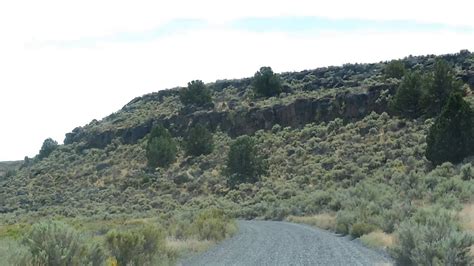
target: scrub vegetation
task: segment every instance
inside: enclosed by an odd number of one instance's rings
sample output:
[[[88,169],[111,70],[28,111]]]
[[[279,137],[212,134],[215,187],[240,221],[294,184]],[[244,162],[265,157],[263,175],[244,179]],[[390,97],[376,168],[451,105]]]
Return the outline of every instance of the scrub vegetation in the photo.
[[[471,106],[474,101],[471,91],[474,86],[474,55],[466,50],[456,54],[440,56],[408,57],[397,61],[348,65],[296,72],[275,74],[270,68],[261,68],[253,78],[218,81],[210,84],[194,81],[185,88],[167,90],[134,99],[121,110],[103,119],[75,129],[66,136],[65,144],[27,161],[13,173],[0,176],[0,254],[21,265],[104,265],[140,265],[173,264],[181,256],[204,249],[213,243],[231,236],[237,229],[234,219],[255,219],[284,220],[306,223],[356,238],[370,246],[387,250],[399,265],[470,265],[472,258],[472,205],[474,201]],[[266,125],[241,124],[248,116],[250,120],[263,117]],[[282,107],[307,106],[290,112],[280,112]],[[145,130],[144,138],[132,138]],[[68,246],[58,252],[51,247]],[[364,105],[371,96],[373,106]],[[176,125],[187,122],[185,130]]]

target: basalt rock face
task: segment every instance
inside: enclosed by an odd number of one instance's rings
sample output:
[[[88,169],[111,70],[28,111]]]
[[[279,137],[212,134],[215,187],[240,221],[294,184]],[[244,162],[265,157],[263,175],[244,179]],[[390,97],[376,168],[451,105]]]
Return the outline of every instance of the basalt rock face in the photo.
[[[463,82],[467,84],[473,89],[474,89],[474,69],[467,71],[460,75],[459,76],[459,77]]]
[[[372,112],[388,112],[387,102],[379,99],[383,91],[391,93],[395,91],[396,85],[389,85],[385,84],[368,88],[366,92],[356,93],[340,93],[334,97],[312,98],[301,98],[285,105],[275,105],[270,107],[260,108],[253,107],[246,110],[234,111],[209,111],[203,110],[192,113],[176,115],[166,118],[157,118],[149,120],[137,126],[94,133],[78,127],[66,135],[65,144],[70,144],[76,142],[82,142],[85,148],[103,148],[110,144],[115,138],[126,144],[133,144],[148,134],[154,125],[161,124],[168,128],[174,135],[179,136],[184,134],[189,127],[198,124],[204,125],[213,130],[220,130],[227,133],[233,137],[245,134],[252,134],[258,130],[268,130],[277,124],[283,127],[299,127],[311,122],[325,122],[340,118],[347,121],[359,119]]]
[[[213,130],[221,130],[233,137],[244,134],[252,134],[260,129],[267,130],[278,124],[284,127],[299,127],[309,123],[330,121],[338,117],[347,121],[359,119],[372,112],[388,112],[387,96],[394,93],[400,81],[383,79],[384,62],[370,64],[348,64],[341,66],[334,66],[296,72],[288,72],[279,74],[283,81],[284,95],[293,95],[300,92],[301,97],[291,102],[264,107],[255,107],[255,103],[241,104],[242,99],[248,99],[248,92],[251,91],[252,79],[219,80],[206,86],[214,93],[216,105],[201,109],[190,106],[182,107],[179,102],[179,88],[164,90],[135,98],[119,111],[100,121],[93,121],[88,125],[74,129],[71,133],[66,134],[65,144],[82,143],[84,148],[104,148],[115,140],[128,144],[133,144],[148,134],[156,124],[163,124],[176,136],[182,136],[189,127],[195,124],[202,124]],[[445,55],[411,56],[402,59],[407,68],[431,71],[437,59],[442,58],[455,68],[457,77],[474,90],[474,54],[464,49],[458,53]],[[339,92],[336,96],[316,98],[317,92],[331,89]],[[355,92],[364,87],[366,92]],[[164,108],[151,108],[158,106],[167,106]]]

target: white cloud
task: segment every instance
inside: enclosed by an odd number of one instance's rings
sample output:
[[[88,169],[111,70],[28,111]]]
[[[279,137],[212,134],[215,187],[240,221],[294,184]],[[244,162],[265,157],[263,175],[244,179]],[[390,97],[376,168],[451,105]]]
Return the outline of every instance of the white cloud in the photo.
[[[0,6],[0,29],[5,39],[26,41],[39,40],[74,39],[90,36],[100,36],[117,32],[153,29],[170,20],[182,18],[192,18],[203,19],[216,23],[247,17],[300,16],[318,16],[337,19],[347,19],[352,18],[373,20],[407,20],[431,23],[439,23],[453,25],[461,25],[474,27],[474,20],[471,10],[472,5],[469,0],[453,0],[449,1],[405,0],[394,1],[366,0],[353,1],[347,0],[318,1],[310,0],[295,0],[291,1],[271,0],[256,1],[252,0],[228,1],[211,0],[191,1],[176,0],[172,1],[137,0],[133,1],[113,0],[84,0],[80,1],[64,0],[17,0],[15,1],[1,1]]]
[[[19,159],[26,155],[33,156],[39,149],[43,140],[49,136],[61,142],[65,133],[95,118],[99,119],[117,110],[134,97],[153,91],[185,84],[191,79],[201,79],[208,82],[218,79],[251,76],[261,65],[271,65],[277,72],[306,69],[350,62],[370,62],[401,57],[411,54],[445,53],[467,48],[473,50],[474,38],[472,33],[435,32],[429,33],[355,32],[350,33],[328,32],[315,35],[298,35],[281,32],[256,33],[227,29],[223,26],[169,36],[147,42],[113,43],[100,43],[93,47],[71,48],[60,48],[52,46],[28,46],[32,41],[57,40],[71,40],[94,36],[102,36],[116,32],[152,29],[168,21],[178,18],[202,18],[221,25],[226,21],[244,17],[288,15],[321,15],[333,18],[413,19],[424,21],[466,25],[474,25],[467,15],[469,8],[460,8],[453,14],[456,1],[443,8],[432,1],[426,13],[407,8],[406,1],[382,5],[375,1],[357,1],[357,5],[330,1],[294,1],[290,2],[272,1],[269,6],[267,1],[242,1],[231,3],[224,1],[174,1],[164,4],[157,1],[62,1],[18,1],[0,2],[0,99],[0,121],[2,128],[0,135],[0,160]],[[421,4],[409,4],[421,8]],[[378,7],[372,11],[369,6]]]

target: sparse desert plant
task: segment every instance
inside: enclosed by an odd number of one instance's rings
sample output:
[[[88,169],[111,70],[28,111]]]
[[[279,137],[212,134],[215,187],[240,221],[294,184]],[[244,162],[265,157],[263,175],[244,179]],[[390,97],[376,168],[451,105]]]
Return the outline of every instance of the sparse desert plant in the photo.
[[[193,233],[191,223],[191,219],[182,217],[179,217],[179,218],[169,225],[168,230],[171,235],[176,239],[179,240],[183,240],[192,237]]]
[[[70,226],[62,222],[56,221],[45,221],[33,225],[28,233],[23,238],[22,243],[27,247],[31,254],[31,260],[34,265],[49,265],[53,266],[70,265],[80,265],[83,263],[88,250],[82,235]]]
[[[377,230],[361,236],[360,239],[363,244],[371,248],[381,249],[385,250],[388,248],[392,247],[394,242],[394,238],[393,235],[387,234],[380,230]]]
[[[155,226],[148,225],[143,227],[122,231],[113,230],[105,236],[105,243],[110,253],[117,261],[119,265],[152,265],[157,258],[158,260],[160,255],[164,257],[166,253],[165,235],[162,229]]]
[[[169,249],[173,252],[177,254],[181,254],[196,253],[202,252],[206,250],[214,244],[214,241],[208,240],[200,240],[192,238],[184,239],[167,238],[167,245]]]
[[[291,222],[299,223],[311,225],[325,230],[335,230],[336,224],[336,216],[332,214],[324,213],[320,214],[319,214],[311,216],[290,216],[286,219]]]
[[[472,164],[470,163],[463,165],[460,170],[461,174],[461,178],[466,181],[472,180],[474,178],[474,174],[472,166]]]
[[[33,264],[32,256],[30,250],[26,246],[21,244],[20,241],[10,238],[0,238],[0,266],[8,266],[12,265],[25,266],[29,266]]]
[[[103,265],[104,261],[106,261],[106,252],[102,242],[95,240],[89,240],[87,245],[86,248],[87,248],[87,252],[85,256],[84,255],[84,260],[91,266],[99,266]]]
[[[355,223],[356,219],[355,214],[349,211],[342,210],[344,211],[338,211],[336,218],[336,232],[345,235],[350,233],[350,230],[353,223]]]
[[[194,223],[193,222],[193,226],[200,240],[213,240],[218,241],[223,239],[235,233],[236,229],[236,225],[230,218],[225,215],[223,211],[218,209],[213,208],[211,209],[204,210],[198,214]]]
[[[397,241],[392,250],[393,255],[398,265],[469,265],[472,259],[469,255],[469,250],[474,241],[473,236],[462,232],[452,213],[438,207],[419,210],[411,219],[402,223],[396,232]]]
[[[374,225],[366,223],[364,223],[358,222],[360,223],[356,223],[351,226],[350,233],[351,236],[357,238],[370,233],[376,230],[378,228]]]

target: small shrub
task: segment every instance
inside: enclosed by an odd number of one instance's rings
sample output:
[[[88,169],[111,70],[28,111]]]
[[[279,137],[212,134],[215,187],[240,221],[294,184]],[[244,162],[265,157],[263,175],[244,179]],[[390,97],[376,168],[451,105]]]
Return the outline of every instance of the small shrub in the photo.
[[[379,225],[383,231],[389,233],[394,233],[395,229],[400,223],[402,221],[407,219],[407,217],[410,217],[413,211],[413,206],[409,204],[402,204],[398,203],[389,208],[383,209],[381,216],[381,221]]]
[[[378,228],[377,227],[371,224],[363,223],[356,223],[352,225],[350,231],[350,235],[355,238],[362,237],[360,236],[365,235],[374,231]]]
[[[462,180],[468,181],[473,179],[474,173],[473,174],[472,164],[470,163],[463,165],[460,170],[460,172]]]
[[[165,240],[165,235],[162,229],[152,226],[145,226],[140,228],[123,231],[118,231],[114,230],[108,233],[105,238],[105,242],[108,249],[111,254],[117,261],[119,265],[151,265],[157,258],[160,255],[164,256],[166,251]]]
[[[270,97],[278,94],[282,91],[282,87],[280,78],[272,71],[271,67],[261,67],[260,70],[255,73],[253,80],[253,88],[256,94],[261,96]]]
[[[185,141],[185,146],[187,154],[194,156],[197,156],[211,153],[213,149],[213,136],[211,132],[201,125],[196,125],[188,131]]]
[[[433,208],[431,209],[424,209],[415,214],[411,219],[402,223],[397,231],[397,242],[392,251],[394,257],[398,265],[469,265],[472,259],[469,255],[469,247],[474,244],[474,238],[466,233],[462,233],[459,226],[451,213],[441,208]]]
[[[110,231],[106,236],[106,244],[111,254],[117,261],[121,265],[127,265],[134,262],[134,258],[137,258],[140,252],[144,242],[144,236],[130,231],[125,232],[115,231]]]
[[[101,242],[95,241],[91,241],[91,242],[87,247],[87,253],[85,256],[86,261],[88,261],[90,266],[101,266],[106,259],[106,252]]]
[[[182,218],[178,219],[171,224],[168,229],[168,230],[173,237],[179,240],[183,240],[188,238],[192,236],[193,233],[190,219]]]
[[[336,232],[342,234],[346,235],[349,234],[351,226],[355,221],[356,219],[354,213],[347,211],[340,211],[337,213],[336,220]]]
[[[218,241],[223,239],[233,234],[236,230],[236,226],[234,222],[229,218],[225,215],[223,211],[218,209],[209,209],[203,211],[199,213],[193,225],[195,229],[200,240],[214,240]]]
[[[393,246],[394,240],[393,236],[385,233],[380,230],[377,230],[361,236],[360,239],[363,244],[371,248],[384,249],[384,250]]]
[[[291,208],[288,206],[284,206],[277,204],[272,204],[268,211],[264,217],[265,219],[269,219],[277,221],[281,221],[287,217],[291,214]]]
[[[33,265],[33,259],[31,253],[27,246],[23,245],[18,241],[14,239],[8,238],[0,238],[0,265],[16,265],[21,266],[25,265],[30,266],[28,265]]]
[[[146,148],[146,155],[148,162],[148,166],[153,168],[160,167],[167,167],[176,160],[177,147],[175,142],[172,138],[170,134],[167,129],[160,125],[152,130],[149,137]]]
[[[84,239],[75,229],[64,223],[57,221],[50,221],[46,222],[41,222],[33,225],[30,230],[23,239],[22,243],[27,246],[32,256],[32,261],[34,265],[49,265],[53,266],[68,265],[80,265],[87,254],[87,248]]]
[[[323,213],[324,214],[320,214],[312,216],[306,216],[301,217],[295,216],[290,216],[286,219],[291,222],[307,224],[313,226],[326,230],[335,230],[336,226],[336,219],[335,215]]]

